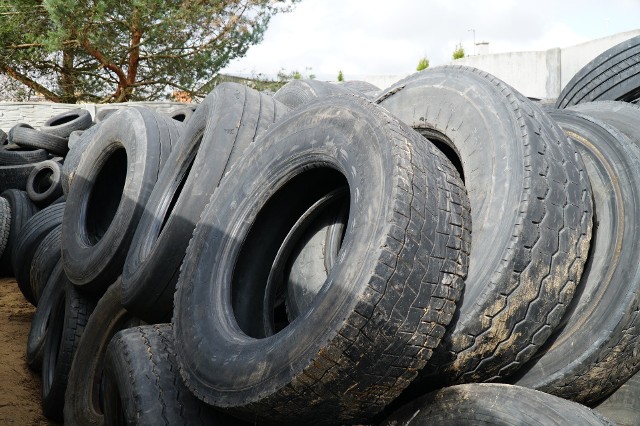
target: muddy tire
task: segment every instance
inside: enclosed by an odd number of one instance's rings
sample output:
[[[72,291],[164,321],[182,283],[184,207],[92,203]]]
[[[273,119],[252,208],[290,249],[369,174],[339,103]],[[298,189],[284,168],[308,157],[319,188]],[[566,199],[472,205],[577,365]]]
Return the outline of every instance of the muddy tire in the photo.
[[[244,154],[242,161],[223,179],[197,225],[187,251],[177,287],[174,314],[176,347],[181,374],[194,395],[211,405],[227,408],[249,420],[275,422],[352,423],[368,419],[397,396],[429,360],[455,310],[455,304],[461,293],[467,264],[466,253],[470,237],[468,202],[460,179],[448,160],[438,150],[384,110],[354,95],[317,99],[278,122]],[[321,288],[310,289],[315,296],[308,300],[289,295],[301,283],[272,280],[272,265],[295,223],[319,201],[338,190],[349,207],[348,223],[337,259]],[[297,304],[299,316],[288,318],[285,307]]]
[[[454,320],[428,366],[421,372],[419,382],[429,389],[451,383],[496,380],[509,376],[531,357],[559,323],[579,281],[587,255],[591,233],[592,203],[589,182],[580,157],[557,125],[535,104],[498,79],[485,72],[470,67],[445,66],[431,68],[402,80],[379,97],[378,103],[433,142],[451,158],[463,175],[471,204],[473,231],[469,269],[464,296]]]

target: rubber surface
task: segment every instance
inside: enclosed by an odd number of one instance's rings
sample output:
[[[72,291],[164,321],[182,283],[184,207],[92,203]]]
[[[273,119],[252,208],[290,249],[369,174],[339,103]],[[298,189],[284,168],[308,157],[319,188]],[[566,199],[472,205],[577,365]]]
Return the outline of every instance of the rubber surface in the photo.
[[[340,85],[322,81],[314,80],[294,80],[289,82],[279,89],[272,97],[291,109],[297,108],[317,98],[343,94],[353,94],[353,91]]]
[[[31,172],[27,180],[26,189],[27,193],[32,201],[37,204],[47,206],[63,195],[62,187],[61,183],[62,179],[60,163],[53,160],[46,160],[35,165]]]
[[[70,111],[59,114],[45,121],[40,130],[45,133],[57,136],[68,140],[72,132],[88,129],[92,124],[92,120],[90,112],[85,109],[78,108]]]
[[[30,267],[30,286],[35,300],[39,300],[46,287],[48,281],[54,268],[61,259],[61,240],[62,228],[60,223],[41,239],[33,256]]]
[[[0,258],[0,274],[3,276],[14,276],[11,255],[21,229],[33,214],[38,211],[37,207],[29,198],[26,192],[16,189],[10,189],[0,193],[0,197],[4,198],[9,201],[11,217],[10,224],[9,236],[6,244],[5,249]]]

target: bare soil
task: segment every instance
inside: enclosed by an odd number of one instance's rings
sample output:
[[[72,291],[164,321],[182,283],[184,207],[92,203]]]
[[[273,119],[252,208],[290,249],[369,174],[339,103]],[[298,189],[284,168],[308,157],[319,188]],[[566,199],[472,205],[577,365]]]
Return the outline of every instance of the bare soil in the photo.
[[[40,405],[40,397],[41,381],[39,376],[28,368],[26,362],[26,348],[30,325],[35,309],[22,295],[14,279],[0,278],[0,425],[53,425],[57,423],[50,422],[42,415]]]

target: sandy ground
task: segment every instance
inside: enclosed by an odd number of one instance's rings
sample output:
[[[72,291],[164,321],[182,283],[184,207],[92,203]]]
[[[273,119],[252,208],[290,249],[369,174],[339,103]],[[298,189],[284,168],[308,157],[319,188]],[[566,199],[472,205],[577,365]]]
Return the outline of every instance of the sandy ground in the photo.
[[[0,278],[0,425],[55,425],[42,416],[40,406],[40,392],[41,382],[39,376],[28,369],[25,361],[27,341],[30,325],[35,309],[31,304],[24,299],[13,279]]]

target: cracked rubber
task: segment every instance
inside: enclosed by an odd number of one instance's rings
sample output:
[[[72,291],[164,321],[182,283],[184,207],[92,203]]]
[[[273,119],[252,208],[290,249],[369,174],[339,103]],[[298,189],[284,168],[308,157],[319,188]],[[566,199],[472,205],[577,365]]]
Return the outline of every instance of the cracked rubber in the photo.
[[[468,276],[462,301],[450,327],[427,367],[420,374],[417,393],[447,384],[480,381],[498,381],[510,375],[532,356],[559,323],[581,276],[591,237],[592,202],[588,178],[579,155],[558,126],[536,105],[500,80],[482,70],[461,66],[444,66],[431,68],[403,79],[376,100],[400,119],[437,144],[462,170],[471,205],[473,232]]]
[[[176,291],[174,317],[177,357],[185,383],[198,398],[251,421],[308,424],[349,424],[367,421],[398,395],[427,363],[453,315],[464,284],[470,240],[469,204],[464,187],[453,166],[437,149],[383,109],[353,94],[319,99],[297,109],[278,122],[245,153],[244,159],[223,179],[197,225],[185,258]],[[318,200],[338,188],[347,188],[350,195],[349,216],[342,246],[322,288],[300,315],[279,331],[267,337],[261,319],[275,314],[264,307],[267,278],[282,242],[299,218]]]
[[[569,425],[614,426],[614,423],[597,412],[577,403],[523,387],[503,384],[464,384],[441,389],[425,395],[407,404],[381,423],[382,426],[393,426],[397,425],[410,426],[428,425],[449,426],[509,426],[516,425],[539,426],[564,426]]]
[[[556,102],[556,107],[561,109],[578,104],[601,100],[611,100],[633,102],[640,99],[640,36],[636,36],[617,45],[600,54],[581,69],[576,74],[567,84],[560,94]]]
[[[207,406],[192,395],[182,382],[175,357],[173,331],[171,323],[134,327],[118,332],[108,345],[104,361],[105,387],[104,421],[106,425],[125,424],[145,426],[202,425],[244,425],[237,419],[233,419]]]
[[[592,403],[610,394],[640,368],[640,316],[638,310],[640,303],[640,240],[638,220],[640,216],[640,148],[622,133],[604,122],[578,112],[579,107],[556,111],[551,114],[577,147],[584,161],[593,188],[596,224],[589,259],[579,287],[561,327],[535,357],[510,382],[585,403]]]

